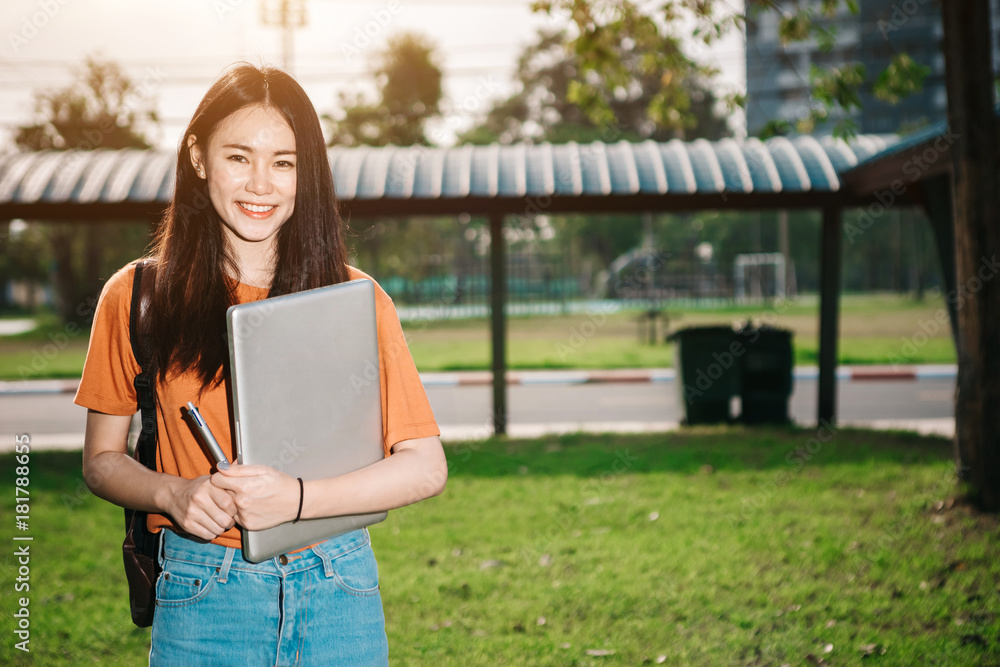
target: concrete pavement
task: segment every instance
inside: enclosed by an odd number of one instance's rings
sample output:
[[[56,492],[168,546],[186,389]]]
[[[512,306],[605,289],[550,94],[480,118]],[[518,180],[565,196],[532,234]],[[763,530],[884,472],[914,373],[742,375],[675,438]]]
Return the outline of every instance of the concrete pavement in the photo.
[[[538,390],[544,392],[546,387],[592,387],[604,397],[610,392],[597,388],[602,384],[621,385],[615,391],[620,395],[613,416],[593,414],[590,421],[555,411],[542,411],[525,420],[512,420],[508,427],[510,437],[537,437],[545,434],[579,432],[661,432],[679,428],[676,410],[648,412],[629,416],[621,412],[625,408],[621,400],[633,405],[637,396],[620,394],[629,386],[663,386],[655,401],[671,400],[661,393],[677,380],[673,369],[626,369],[622,370],[539,371],[509,371],[507,379],[508,385],[519,387],[516,391]],[[863,395],[866,400],[886,393],[878,387],[906,387],[909,382],[924,380],[933,391],[921,390],[924,394],[937,392],[939,400],[947,400],[948,389],[941,387],[956,376],[955,366],[919,366],[895,367],[845,366],[838,369],[839,384],[864,382],[857,390],[869,387]],[[868,411],[866,419],[841,419],[840,425],[880,429],[906,430],[949,437],[954,433],[954,420],[939,409],[937,413],[914,417],[902,417],[886,414],[885,418],[871,419],[879,413]],[[438,392],[459,392],[474,391],[478,402],[483,403],[483,415],[488,413],[490,376],[489,372],[461,372],[457,373],[421,373],[427,391],[437,399]],[[20,409],[21,401],[75,392],[79,380],[0,381],[0,406],[5,397],[13,399],[5,410]],[[492,424],[488,418],[472,420],[442,410],[439,419],[443,440],[465,440],[486,438],[492,434]],[[44,433],[39,429],[32,433],[33,449],[78,449],[82,446],[83,432]],[[796,367],[797,388],[805,387],[808,394],[818,372],[812,367]],[[13,448],[14,433],[0,433],[0,453]],[[80,420],[74,418],[51,430],[77,431]],[[800,402],[796,421],[803,425],[811,425],[803,416],[812,414],[812,410],[802,410]],[[11,419],[7,416],[4,431],[20,428],[21,418]],[[547,405],[547,393],[533,395],[529,401]],[[593,401],[598,394],[583,393],[573,400]],[[793,397],[793,404],[808,397]]]
[[[649,368],[643,369],[546,370],[507,371],[507,385],[610,383],[654,382],[674,382],[676,375],[673,368]],[[838,381],[913,380],[932,378],[956,378],[958,368],[954,365],[917,365],[913,366],[840,366],[837,370]],[[75,393],[79,379],[52,380],[0,381],[0,394]],[[487,371],[467,371],[463,372],[427,372],[419,374],[425,386],[462,386],[491,385],[493,375]],[[796,380],[818,378],[818,368],[813,366],[796,366],[793,375]]]

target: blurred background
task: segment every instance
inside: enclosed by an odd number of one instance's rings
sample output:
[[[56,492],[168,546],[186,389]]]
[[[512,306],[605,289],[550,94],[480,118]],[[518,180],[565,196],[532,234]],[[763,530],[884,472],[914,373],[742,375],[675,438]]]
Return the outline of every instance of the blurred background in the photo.
[[[615,140],[654,141],[762,137],[789,134],[911,133],[945,117],[945,101],[938,11],[923,4],[899,28],[883,3],[862,2],[856,14],[846,2],[830,14],[811,17],[829,43],[789,19],[789,13],[762,8],[707,42],[698,18],[680,13],[673,24],[624,22],[601,48],[622,66],[624,86],[607,77],[595,94],[610,101],[595,112],[591,93],[577,85],[597,50],[588,51],[570,3],[412,1],[379,3],[324,0],[181,0],[168,8],[107,0],[88,3],[30,1],[6,2],[0,10],[8,41],[0,57],[0,145],[5,152],[136,147],[174,150],[199,98],[227,64],[240,60],[283,66],[298,77],[322,117],[330,146],[504,144],[601,140],[607,126],[617,127]],[[639,297],[655,307],[705,308],[817,292],[819,214],[811,212],[717,210],[682,214],[540,215],[507,219],[510,302]],[[0,309],[11,314],[50,310],[72,320],[77,305],[97,295],[103,278],[145,249],[149,222],[72,225],[17,219],[4,222]],[[353,262],[380,280],[400,305],[432,302],[485,303],[490,230],[482,218],[459,215],[411,223],[406,218],[350,219]],[[843,288],[849,292],[899,294],[919,300],[942,284],[930,229],[920,209],[898,207],[851,243],[843,265]],[[857,88],[857,103],[816,101],[821,71],[833,71],[845,77],[859,63],[869,74]],[[629,294],[615,293],[618,276],[654,262],[656,274]],[[591,3],[595,16],[604,4],[631,7],[623,16],[658,17],[657,3]],[[879,95],[876,75],[891,67],[905,94]],[[726,13],[741,15],[741,3],[717,3],[716,26]],[[650,68],[643,60],[672,53],[675,59]],[[912,58],[904,68],[897,59],[901,52]],[[668,87],[664,72],[678,72]],[[769,252],[762,262],[746,256]]]

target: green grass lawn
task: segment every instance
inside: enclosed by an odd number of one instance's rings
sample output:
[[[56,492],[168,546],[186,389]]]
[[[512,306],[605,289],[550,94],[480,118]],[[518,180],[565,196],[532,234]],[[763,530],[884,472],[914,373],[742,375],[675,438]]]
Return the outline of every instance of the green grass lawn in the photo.
[[[492,441],[449,445],[450,481],[443,496],[392,513],[371,531],[379,564],[392,661],[396,665],[634,665],[658,663],[675,665],[808,664],[863,665],[1000,665],[1000,523],[948,498],[954,495],[950,445],[944,439],[844,430],[831,434],[792,429],[747,429],[728,427],[639,436],[576,435],[525,441]],[[122,511],[87,494],[80,477],[79,453],[37,453],[31,459],[31,587],[32,655],[15,652],[9,631],[0,654],[0,664],[88,665],[145,664],[149,633],[130,626],[120,554]],[[1,560],[5,582],[11,582],[15,566],[9,547]],[[12,595],[2,597],[2,617],[11,624]],[[13,459],[3,456],[4,474],[13,477]]]
[[[650,345],[640,341],[639,311],[624,311],[611,314],[587,314],[508,318],[508,366],[513,369],[570,369],[668,367],[674,364],[674,344]],[[897,295],[845,295],[841,301],[841,320],[838,356],[841,364],[922,364],[955,363],[956,357],[949,327],[934,320],[944,307],[942,299],[931,297],[920,303]],[[415,362],[423,371],[488,370],[491,356],[489,323],[482,320],[403,323]],[[670,331],[690,326],[727,325],[749,319],[794,331],[795,364],[814,365],[818,364],[818,307],[815,299],[804,298],[783,308],[753,307],[668,311]]]
[[[674,362],[673,343],[646,344],[640,341],[639,310],[610,313],[508,318],[508,364],[511,369],[585,369],[671,367]],[[943,299],[931,295],[920,303],[897,294],[843,295],[841,303],[841,335],[838,352],[841,364],[906,364],[955,363],[955,351],[947,323],[935,325],[935,316],[943,311]],[[85,359],[89,332],[63,326],[48,317],[36,331],[16,336],[0,337],[0,379],[79,377]],[[489,320],[462,320],[407,322],[402,324],[413,356],[420,371],[488,370],[491,357]],[[782,308],[752,307],[668,311],[671,330],[692,326],[728,324],[749,319],[793,330],[796,364],[814,365],[818,364],[818,312],[816,299],[805,297]]]

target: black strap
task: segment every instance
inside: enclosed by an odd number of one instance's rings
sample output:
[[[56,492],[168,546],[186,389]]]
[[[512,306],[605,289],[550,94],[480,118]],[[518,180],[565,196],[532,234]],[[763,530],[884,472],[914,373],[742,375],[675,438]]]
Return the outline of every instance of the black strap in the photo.
[[[142,370],[134,379],[140,417],[141,429],[136,447],[135,458],[151,470],[156,470],[156,436],[157,428],[156,419],[155,380],[149,369],[152,355],[152,350],[144,326],[149,308],[155,276],[155,267],[148,259],[136,263],[133,284],[129,322],[130,342],[134,356]]]
[[[141,431],[136,447],[135,458],[149,469],[156,471],[156,403],[154,389],[154,378],[150,370],[152,351],[149,335],[148,315],[155,275],[155,265],[145,259],[135,265],[129,320],[129,334],[132,350],[141,370],[134,380],[141,420]],[[158,559],[161,533],[151,533],[147,527],[147,512],[126,508],[124,512],[126,535],[123,545],[123,556],[129,587],[132,620],[138,627],[147,627],[152,624],[155,607],[155,586],[160,570]]]

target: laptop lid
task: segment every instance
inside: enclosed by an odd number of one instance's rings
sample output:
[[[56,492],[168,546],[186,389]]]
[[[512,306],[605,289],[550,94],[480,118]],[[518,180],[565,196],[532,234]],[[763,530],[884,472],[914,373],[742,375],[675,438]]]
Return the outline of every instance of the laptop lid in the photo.
[[[360,279],[334,285],[234,306],[228,310],[234,429],[239,463],[267,465],[304,480],[332,477],[361,468],[384,458],[374,283]],[[242,529],[243,556],[250,562],[261,561],[385,519],[386,512],[289,522],[261,531]]]

